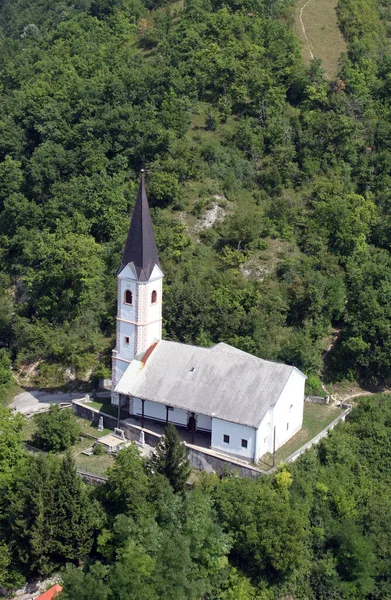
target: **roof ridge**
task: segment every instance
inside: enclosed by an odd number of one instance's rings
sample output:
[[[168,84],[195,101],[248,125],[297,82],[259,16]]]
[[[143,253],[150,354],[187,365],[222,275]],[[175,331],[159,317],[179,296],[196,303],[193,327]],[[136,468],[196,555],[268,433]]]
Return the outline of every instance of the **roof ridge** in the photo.
[[[185,346],[189,348],[192,348],[197,351],[212,351],[216,352],[232,357],[237,360],[247,360],[252,359],[258,361],[275,365],[285,368],[290,369],[296,369],[301,372],[297,367],[280,362],[262,358],[231,346],[239,352],[231,352],[224,350],[220,349],[216,350],[216,345],[209,347],[198,346],[191,344],[183,343],[171,340],[160,340],[158,343],[158,347],[162,342],[172,345],[174,344],[178,346]]]

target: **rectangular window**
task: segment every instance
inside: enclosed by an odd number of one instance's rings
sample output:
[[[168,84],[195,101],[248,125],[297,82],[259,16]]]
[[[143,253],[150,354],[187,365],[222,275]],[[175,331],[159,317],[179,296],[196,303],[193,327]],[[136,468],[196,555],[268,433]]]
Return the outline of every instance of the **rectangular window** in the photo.
[[[242,439],[241,441],[241,445],[243,448],[247,448],[248,446],[248,441],[246,439]]]
[[[129,344],[130,342],[130,338],[126,336],[125,339],[125,344]]]
[[[224,435],[224,443],[225,443],[229,444],[230,440],[230,436],[225,434]]]
[[[287,423],[287,430],[289,430],[289,423]]]

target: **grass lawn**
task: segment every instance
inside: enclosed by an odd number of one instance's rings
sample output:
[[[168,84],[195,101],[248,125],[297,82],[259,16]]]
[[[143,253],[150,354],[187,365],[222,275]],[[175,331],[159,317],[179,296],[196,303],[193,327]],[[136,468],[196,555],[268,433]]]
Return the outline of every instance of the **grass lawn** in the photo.
[[[36,422],[34,418],[35,417],[28,419],[27,418],[23,428],[22,437],[23,442],[31,443],[32,441],[33,434],[35,433],[36,429]]]
[[[322,65],[325,70],[327,75],[331,78],[336,77],[338,70],[339,55],[347,50],[346,43],[339,28],[337,16],[337,10],[338,0],[298,0],[296,5],[294,19],[295,19],[294,30],[302,42],[302,52],[305,62],[309,63],[311,58],[307,41],[305,38],[300,21],[300,9],[304,7],[302,14],[302,19],[313,55],[322,60]]]
[[[313,438],[329,424],[342,413],[342,409],[327,405],[306,403],[304,405],[303,425],[302,429],[285,444],[276,451],[276,465],[283,461],[292,454]],[[262,469],[269,470],[272,466],[272,455],[269,452],[262,457],[259,465]]]
[[[98,398],[93,401],[86,402],[86,407],[91,407],[111,416],[118,417],[118,407],[111,404],[110,398]],[[121,408],[121,414],[120,418],[123,419],[129,417],[129,413]]]
[[[108,467],[113,465],[115,460],[112,456],[107,454],[99,456],[95,455],[88,456],[86,455],[80,454],[74,458],[78,469],[87,472],[102,476],[105,474]]]

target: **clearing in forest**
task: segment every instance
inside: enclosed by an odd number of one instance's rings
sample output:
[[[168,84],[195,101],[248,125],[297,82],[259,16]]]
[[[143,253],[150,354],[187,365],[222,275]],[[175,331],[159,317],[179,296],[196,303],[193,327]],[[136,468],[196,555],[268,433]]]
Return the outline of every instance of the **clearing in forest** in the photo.
[[[322,65],[326,72],[327,77],[332,78],[336,77],[338,70],[339,55],[347,49],[346,43],[339,28],[337,14],[337,10],[338,0],[298,0],[296,5],[295,12],[294,28],[301,41],[303,58],[307,64],[313,58],[320,58],[322,61]]]

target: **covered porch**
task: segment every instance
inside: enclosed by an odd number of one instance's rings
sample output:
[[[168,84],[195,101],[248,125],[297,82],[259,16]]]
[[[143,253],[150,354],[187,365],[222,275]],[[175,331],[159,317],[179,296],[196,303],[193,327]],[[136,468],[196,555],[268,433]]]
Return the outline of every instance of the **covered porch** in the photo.
[[[184,442],[198,446],[207,449],[211,447],[211,432],[197,431],[190,431],[184,426],[174,423],[181,438]],[[163,435],[167,424],[166,422],[160,422],[144,417],[144,420],[140,417],[129,415],[124,421],[130,425],[135,426],[142,429],[146,429],[158,435]]]

